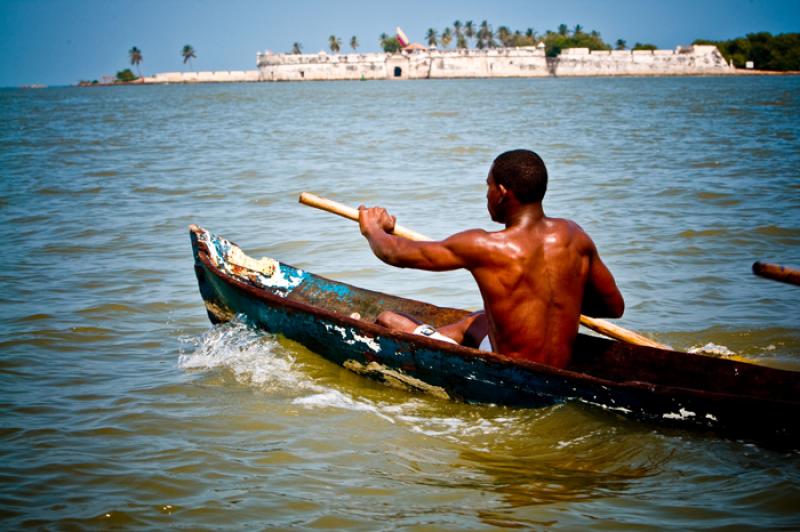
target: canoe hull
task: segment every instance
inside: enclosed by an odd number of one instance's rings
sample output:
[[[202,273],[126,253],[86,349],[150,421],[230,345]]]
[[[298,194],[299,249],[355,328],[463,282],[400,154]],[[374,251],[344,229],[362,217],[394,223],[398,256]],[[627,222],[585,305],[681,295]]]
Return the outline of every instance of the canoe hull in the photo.
[[[501,356],[386,329],[373,323],[375,314],[386,308],[408,312],[437,325],[460,318],[466,311],[444,308],[353,287],[280,264],[278,288],[260,286],[221,263],[219,249],[210,249],[209,242],[214,236],[193,225],[191,233],[197,279],[211,321],[218,324],[239,316],[252,326],[292,339],[339,365],[392,386],[464,402],[529,407],[537,407],[572,399],[632,417],[665,425],[716,431],[722,434],[793,447],[800,443],[800,432],[794,422],[800,413],[800,397],[794,384],[776,380],[796,379],[796,373],[682,353],[631,346],[579,334],[574,351],[575,367],[562,370],[538,364],[515,362]],[[698,388],[711,369],[732,382],[770,387],[769,378],[776,382],[777,398],[769,397],[765,391],[729,393]],[[650,364],[653,382],[643,382],[637,376],[616,378],[583,373],[579,369],[634,364]],[[663,366],[679,374],[682,363],[686,375],[667,375],[672,381],[655,382]],[[689,383],[693,387],[675,386],[673,381]],[[607,368],[607,373],[620,372],[622,368]],[[361,320],[349,316],[358,311]]]

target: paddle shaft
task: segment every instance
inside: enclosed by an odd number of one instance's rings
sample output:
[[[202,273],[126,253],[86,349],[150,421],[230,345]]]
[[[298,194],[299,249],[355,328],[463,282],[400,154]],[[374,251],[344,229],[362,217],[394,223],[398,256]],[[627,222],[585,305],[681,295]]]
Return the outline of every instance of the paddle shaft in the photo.
[[[580,323],[588,328],[606,336],[631,344],[665,349],[669,349],[669,347],[631,331],[604,320],[581,315]],[[322,198],[310,193],[302,192],[299,198],[300,203],[341,216],[354,221],[359,221],[358,210],[329,199]],[[394,235],[417,241],[431,241],[429,237],[395,224]]]
[[[794,269],[784,266],[776,264],[758,262],[758,261],[753,264],[752,269],[755,274],[764,277],[783,282],[796,285],[800,285],[800,270]]]
[[[342,204],[335,201],[320,197],[307,192],[302,192],[299,198],[299,202],[309,206],[335,214],[354,221],[358,222],[359,218],[359,210]],[[431,241],[429,237],[395,224],[392,234],[415,241]]]

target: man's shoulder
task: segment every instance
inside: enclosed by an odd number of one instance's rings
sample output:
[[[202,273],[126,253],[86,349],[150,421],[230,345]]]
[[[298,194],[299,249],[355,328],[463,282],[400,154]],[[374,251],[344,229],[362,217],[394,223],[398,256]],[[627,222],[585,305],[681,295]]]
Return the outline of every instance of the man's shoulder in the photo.
[[[470,229],[456,233],[447,238],[444,242],[457,245],[483,245],[489,241],[495,233],[478,228]]]
[[[560,229],[565,229],[583,231],[579,224],[573,220],[565,218],[561,218],[547,217],[548,221],[556,227]]]
[[[568,241],[576,244],[582,248],[586,247],[590,248],[594,247],[593,241],[587,232],[576,222],[572,220],[564,218],[549,218],[550,226],[550,231],[557,233],[562,236]]]
[[[564,218],[549,218],[547,220],[548,231],[553,232],[567,233],[574,236],[581,235],[586,235],[588,236],[581,226],[576,222],[572,220]]]
[[[495,253],[498,245],[502,243],[502,239],[501,232],[492,232],[482,229],[470,229],[455,234],[449,237],[442,242],[450,251],[466,258],[471,261],[483,262],[482,260]]]

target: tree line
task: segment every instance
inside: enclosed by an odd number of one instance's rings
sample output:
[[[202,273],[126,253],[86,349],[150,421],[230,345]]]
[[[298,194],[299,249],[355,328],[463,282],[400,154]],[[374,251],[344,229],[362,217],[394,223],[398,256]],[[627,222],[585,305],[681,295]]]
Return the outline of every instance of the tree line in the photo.
[[[717,41],[704,39],[695,40],[693,44],[703,44],[716,45],[726,60],[733,62],[734,66],[743,69],[748,61],[752,61],[756,69],[762,70],[785,71],[800,71],[800,33],[790,33],[774,35],[768,32],[759,32],[728,40]]]
[[[504,25],[494,29],[486,19],[477,25],[471,19],[465,22],[457,21],[440,31],[434,28],[429,28],[426,33],[425,40],[430,47],[440,47],[446,49],[453,45],[456,49],[536,46],[540,42],[544,44],[547,57],[557,56],[563,49],[581,47],[593,50],[611,50],[613,46],[604,41],[597,30],[587,31],[579,24],[572,28],[562,23],[555,31],[548,30],[540,34],[534,29],[530,27],[524,30],[514,30]],[[384,52],[393,53],[400,51],[402,47],[396,36],[390,35],[384,32],[378,38],[379,46]],[[337,54],[341,49],[342,39],[332,34],[327,40],[330,51]],[[656,45],[636,42],[630,49],[635,50],[649,50],[656,49]],[[627,41],[618,38],[612,49],[623,50],[628,49]],[[302,54],[302,43],[294,42],[290,54]],[[355,52],[359,46],[358,38],[354,35],[350,41],[350,47]]]
[[[143,53],[137,46],[133,46],[128,52],[130,64],[136,68],[138,74],[135,74],[128,68],[118,71],[116,75],[116,80],[122,82],[131,82],[141,77],[140,65],[143,60]],[[196,59],[196,51],[192,45],[187,44],[182,47],[180,54],[183,58],[183,65],[188,63],[191,69],[191,59]]]
[[[482,49],[500,47],[515,47],[536,46],[543,42],[547,57],[557,56],[564,48],[588,48],[592,50],[611,50],[612,46],[603,40],[600,33],[596,30],[586,31],[582,25],[578,24],[571,28],[565,24],[560,24],[556,30],[547,30],[543,33],[539,33],[533,28],[529,27],[524,31],[503,25],[494,30],[486,19],[477,26],[471,21],[462,22],[457,19],[451,27],[444,28],[440,34],[435,28],[429,28],[426,34],[426,41],[429,46],[440,46],[447,49],[453,42],[457,49],[475,48]],[[615,44],[615,49],[620,50],[628,49],[627,42],[619,38]],[[656,49],[654,45],[637,43],[631,49]]]

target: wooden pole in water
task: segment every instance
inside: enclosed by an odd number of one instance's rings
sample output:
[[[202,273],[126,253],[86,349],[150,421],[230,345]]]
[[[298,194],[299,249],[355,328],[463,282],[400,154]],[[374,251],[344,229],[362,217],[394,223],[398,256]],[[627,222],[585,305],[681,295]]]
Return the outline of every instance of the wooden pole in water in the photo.
[[[787,283],[796,285],[800,285],[800,270],[799,270],[776,264],[763,263],[757,260],[752,266],[753,273],[760,276]]]
[[[605,320],[580,315],[580,323],[586,327],[608,337],[631,344],[664,349],[670,349],[669,347],[629,330],[623,328]],[[323,198],[307,192],[302,192],[299,198],[300,203],[339,215],[345,218],[355,221],[359,219],[358,210],[328,199]],[[429,237],[398,225],[394,229],[393,234],[416,241],[431,241]]]

